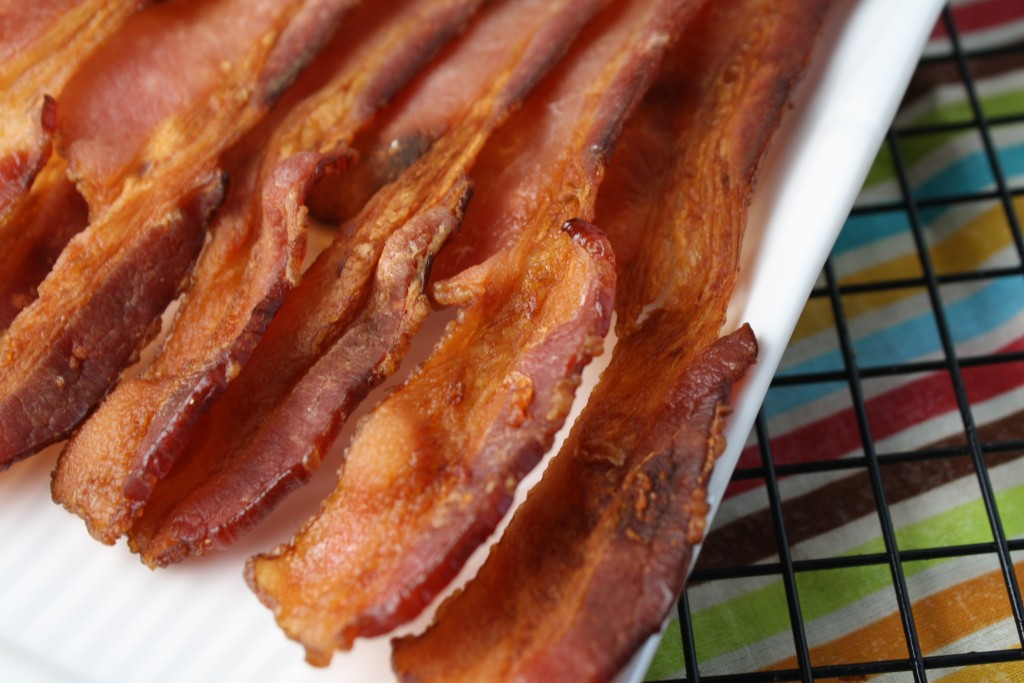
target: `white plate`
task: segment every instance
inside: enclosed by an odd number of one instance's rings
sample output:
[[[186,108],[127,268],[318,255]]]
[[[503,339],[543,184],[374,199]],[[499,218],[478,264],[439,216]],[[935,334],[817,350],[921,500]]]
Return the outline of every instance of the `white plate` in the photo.
[[[287,538],[333,485],[330,465],[302,494],[291,497],[256,531],[231,550],[161,572],[148,572],[122,544],[110,549],[91,540],[80,521],[50,502],[48,480],[57,452],[55,448],[15,466],[0,477],[0,681],[207,681],[248,683],[252,681],[392,681],[387,638],[360,642],[351,653],[336,656],[330,669],[315,669],[305,665],[301,648],[286,639],[240,578],[244,558]],[[845,4],[828,27],[810,74],[798,92],[797,107],[787,117],[766,164],[752,209],[740,284],[730,311],[730,326],[742,320],[751,322],[760,342],[760,360],[735,396],[735,411],[726,436],[730,445],[716,467],[709,486],[714,513],[802,307],[867,172],[940,9],[943,0],[839,0]],[[655,637],[642,649],[619,679],[640,681],[658,643]],[[586,373],[591,387],[600,365],[596,364]],[[479,565],[479,552],[464,574]],[[427,616],[409,628],[420,628]]]

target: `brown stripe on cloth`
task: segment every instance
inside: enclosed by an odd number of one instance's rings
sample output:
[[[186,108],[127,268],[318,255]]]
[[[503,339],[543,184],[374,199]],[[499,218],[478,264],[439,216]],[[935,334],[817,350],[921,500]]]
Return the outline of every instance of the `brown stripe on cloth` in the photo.
[[[905,94],[901,108],[933,91],[939,86],[963,83],[963,78],[956,60],[952,56],[948,59],[923,62],[919,65]],[[983,79],[1024,68],[1024,50],[973,58],[969,60],[971,76],[976,79]]]
[[[875,501],[865,470],[859,470],[849,476],[828,483],[814,490],[782,503],[787,535],[790,544],[796,544],[839,527],[848,522],[872,513],[875,509]],[[697,565],[697,570],[749,565],[774,555],[777,551],[770,509],[764,508],[711,531],[706,541]],[[972,460],[964,454],[930,460],[923,466],[920,461],[894,463],[883,466],[882,473],[887,501],[890,505],[906,500],[973,473]],[[977,429],[981,443],[998,443],[1024,438],[1024,410]],[[990,467],[1012,461],[1024,455],[1021,451],[989,454],[986,461]],[[962,434],[922,447],[921,451],[964,445]]]

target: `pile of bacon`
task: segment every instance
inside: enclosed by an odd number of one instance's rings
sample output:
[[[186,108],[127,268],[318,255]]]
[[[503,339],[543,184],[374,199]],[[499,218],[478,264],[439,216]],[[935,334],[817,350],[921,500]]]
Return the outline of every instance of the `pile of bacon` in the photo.
[[[336,489],[288,544],[249,560],[245,577],[288,635],[304,644],[310,662],[324,664],[359,637],[384,634],[415,617],[447,585],[507,512],[518,483],[546,452],[566,417],[584,366],[600,351],[615,311],[618,341],[609,365],[570,436],[473,582],[445,603],[427,632],[395,641],[394,666],[404,680],[604,680],[614,675],[668,614],[705,523],[705,481],[719,452],[730,389],[755,359],[757,346],[747,326],[720,338],[759,162],[807,63],[831,0],[203,0],[0,1],[0,331],[0,468],[68,437],[52,479],[52,495],[107,544],[125,535],[147,565],[162,566],[229,545],[312,475],[358,402],[395,370],[432,306],[459,311],[425,361],[363,420],[343,457]],[[331,245],[304,268],[309,212],[336,227]],[[155,357],[126,376],[174,300],[179,307]]]

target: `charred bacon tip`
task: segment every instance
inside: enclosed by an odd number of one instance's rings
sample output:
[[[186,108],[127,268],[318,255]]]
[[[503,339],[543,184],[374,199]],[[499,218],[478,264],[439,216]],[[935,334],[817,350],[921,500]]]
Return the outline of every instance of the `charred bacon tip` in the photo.
[[[604,230],[594,224],[579,218],[573,218],[563,223],[561,227],[562,231],[570,235],[574,242],[580,245],[594,257],[614,261],[614,254],[611,250],[607,235]]]
[[[57,126],[57,102],[53,97],[47,94],[43,96],[43,103],[40,114],[40,121],[43,131],[48,135],[52,135],[56,132]]]

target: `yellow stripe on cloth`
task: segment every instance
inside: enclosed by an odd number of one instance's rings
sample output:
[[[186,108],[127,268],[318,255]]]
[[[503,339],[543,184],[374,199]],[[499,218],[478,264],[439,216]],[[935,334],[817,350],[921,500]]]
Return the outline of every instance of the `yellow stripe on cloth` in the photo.
[[[996,254],[1012,244],[1012,236],[1001,204],[994,206],[967,223],[937,245],[932,245],[928,251],[937,273],[965,272],[978,268]],[[922,270],[918,255],[914,251],[857,272],[841,279],[840,284],[845,285],[921,276]],[[902,300],[921,293],[920,288],[897,288],[845,298],[844,304],[847,317],[854,317],[887,307]],[[798,340],[832,328],[835,324],[829,300],[824,297],[809,300],[793,334],[793,340]],[[1024,215],[1024,197],[1015,197],[1013,203],[1018,215]]]

